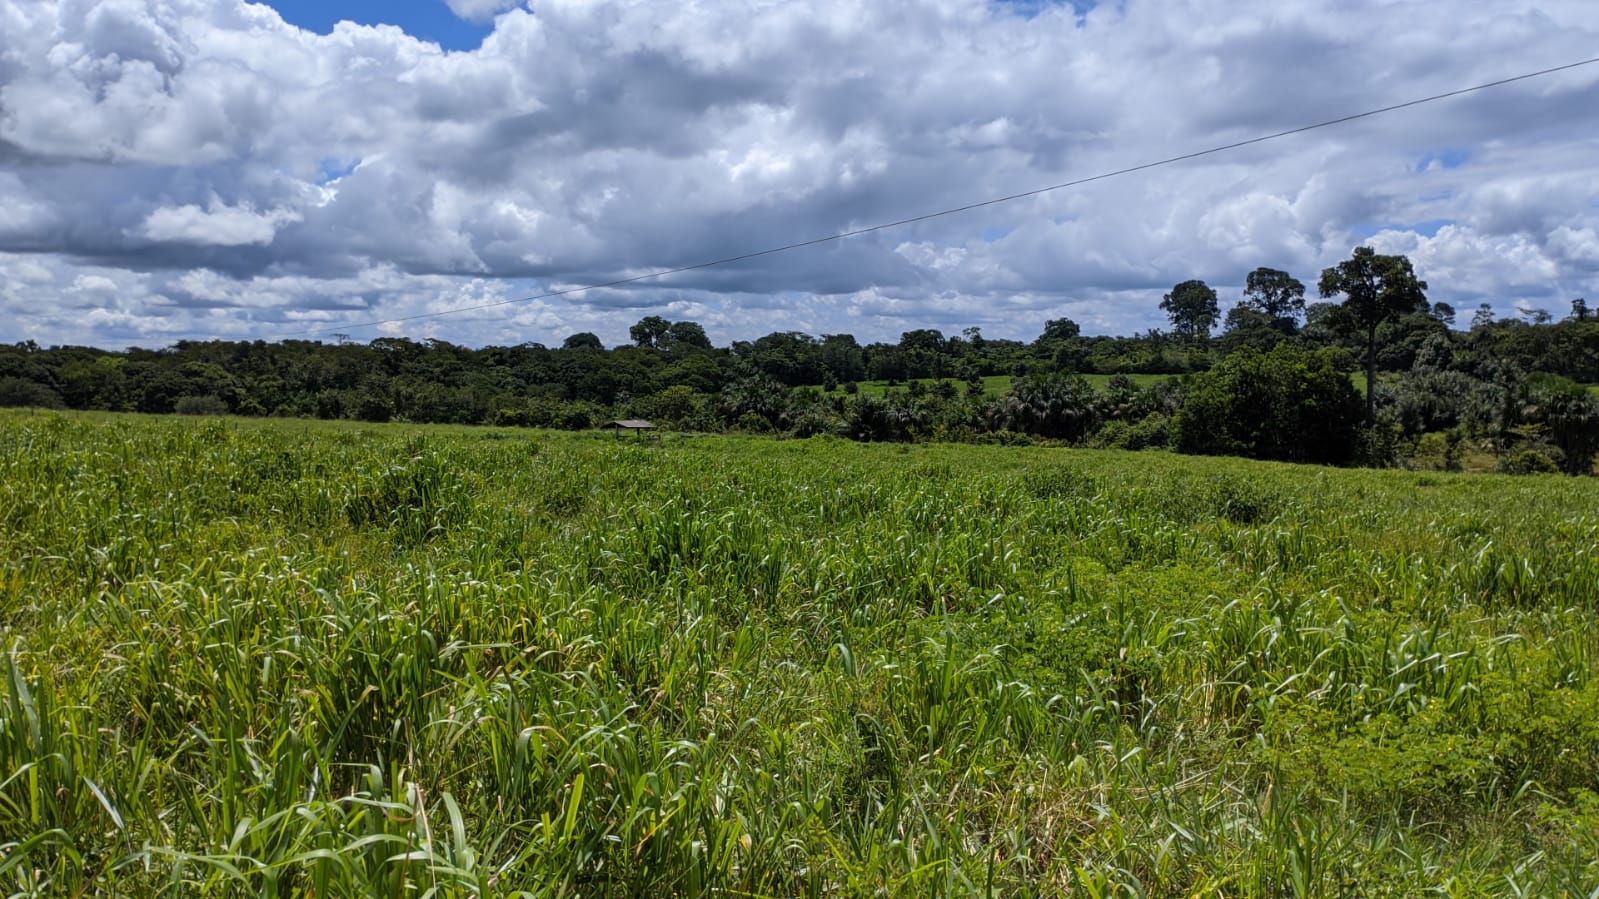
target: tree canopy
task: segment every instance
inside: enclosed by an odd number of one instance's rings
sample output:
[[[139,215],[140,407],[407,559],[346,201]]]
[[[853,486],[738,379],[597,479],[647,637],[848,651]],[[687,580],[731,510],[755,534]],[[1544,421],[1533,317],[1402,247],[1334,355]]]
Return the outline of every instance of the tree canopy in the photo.
[[[1159,307],[1167,314],[1177,335],[1196,341],[1207,339],[1219,314],[1218,295],[1202,280],[1188,280],[1175,285],[1170,293],[1164,295]]]
[[[1291,332],[1296,326],[1305,309],[1305,285],[1286,272],[1261,266],[1248,274],[1241,306],[1271,318]]]
[[[1416,277],[1409,259],[1405,256],[1377,254],[1371,247],[1357,247],[1349,259],[1323,271],[1319,283],[1319,292],[1324,299],[1342,295],[1341,314],[1332,319],[1335,328],[1364,337],[1367,381],[1366,388],[1366,421],[1368,425],[1375,421],[1374,393],[1376,381],[1379,328],[1385,323],[1410,313],[1427,312],[1426,283]]]
[[[1572,301],[1570,316],[1495,317],[1484,303],[1465,332],[1452,329],[1453,309],[1429,303],[1408,259],[1361,248],[1321,275],[1322,301],[1306,305],[1302,283],[1284,271],[1262,267],[1249,273],[1242,300],[1229,310],[1222,339],[1209,341],[1217,294],[1201,280],[1181,281],[1164,299],[1178,329],[1123,336],[1090,335],[1069,318],[1046,319],[1034,341],[987,337],[979,330],[906,329],[894,342],[861,343],[853,335],[782,331],[716,348],[700,324],[647,315],[629,329],[629,341],[608,350],[593,332],[574,333],[553,350],[535,342],[478,348],[396,336],[356,342],[181,341],[161,350],[39,346],[31,340],[0,348],[0,404],[69,409],[580,428],[614,418],[647,418],[678,429],[777,432],[799,437],[823,434],[874,440],[1038,440],[1134,449],[1157,447],[1291,460],[1383,464],[1442,445],[1452,448],[1443,465],[1457,464],[1463,440],[1492,451],[1508,471],[1591,472],[1599,440],[1599,399],[1581,385],[1599,383],[1599,322],[1583,300]],[[1362,352],[1366,370],[1368,428],[1353,441],[1345,402]]]
[[[1359,416],[1358,399],[1347,375],[1338,370],[1329,354],[1308,352],[1283,344],[1265,353],[1247,347],[1228,356],[1215,369],[1193,376],[1176,423],[1176,445],[1179,451],[1204,454],[1230,454],[1285,461],[1340,464],[1349,462],[1354,453]]]

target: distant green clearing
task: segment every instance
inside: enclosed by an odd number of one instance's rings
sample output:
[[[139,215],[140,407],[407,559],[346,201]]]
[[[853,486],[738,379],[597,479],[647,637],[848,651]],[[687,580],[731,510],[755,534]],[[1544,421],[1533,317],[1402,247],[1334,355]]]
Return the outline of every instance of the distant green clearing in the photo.
[[[896,382],[891,387],[890,382],[883,380],[858,382],[859,392],[864,395],[881,396],[890,390],[905,391],[910,383],[918,383],[926,387],[931,387],[937,383],[939,379],[912,379]],[[1010,390],[1013,378],[1009,375],[983,376],[984,395],[992,397],[1002,396]],[[953,378],[943,379],[953,384],[964,394],[966,388],[966,382]]]
[[[1152,386],[1180,376],[1165,374],[1151,374],[1133,373],[1124,376],[1134,385],[1141,388]],[[1108,387],[1109,383],[1117,375],[1107,374],[1083,374],[1082,377],[1098,390],[1103,391]]]
[[[7,895],[70,896],[1591,896],[1599,874],[1599,480],[1324,469],[1156,453],[669,436],[655,442],[505,429],[0,413],[0,877]]]

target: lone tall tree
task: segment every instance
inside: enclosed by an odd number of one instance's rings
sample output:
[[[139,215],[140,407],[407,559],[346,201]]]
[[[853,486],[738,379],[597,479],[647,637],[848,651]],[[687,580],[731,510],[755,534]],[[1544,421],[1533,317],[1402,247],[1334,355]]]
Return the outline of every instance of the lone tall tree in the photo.
[[[1242,305],[1268,316],[1285,326],[1284,330],[1291,332],[1296,326],[1305,309],[1305,285],[1287,272],[1260,266],[1247,276]]]
[[[1171,293],[1165,295],[1159,307],[1167,313],[1177,334],[1197,342],[1208,337],[1218,315],[1219,308],[1217,293],[1202,280],[1188,280],[1175,285]]]
[[[1346,331],[1361,336],[1365,341],[1366,401],[1366,423],[1369,427],[1375,420],[1374,392],[1379,328],[1383,323],[1413,312],[1427,310],[1426,283],[1416,278],[1410,261],[1406,256],[1377,254],[1371,247],[1357,247],[1349,259],[1323,271],[1319,283],[1320,295],[1325,298],[1343,295],[1341,324]]]
[[[658,347],[670,328],[671,323],[663,317],[651,315],[644,318],[630,328],[630,336],[637,346],[643,348],[651,348]]]

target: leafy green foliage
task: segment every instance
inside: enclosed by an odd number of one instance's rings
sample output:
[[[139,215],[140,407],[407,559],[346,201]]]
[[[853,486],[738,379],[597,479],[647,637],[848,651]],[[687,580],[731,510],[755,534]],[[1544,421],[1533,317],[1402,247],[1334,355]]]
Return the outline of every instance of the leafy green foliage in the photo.
[[[1247,275],[1242,306],[1269,317],[1279,326],[1291,332],[1305,308],[1305,285],[1287,272],[1260,266]]]
[[[1336,314],[1327,320],[1334,330],[1364,337],[1367,380],[1367,426],[1375,422],[1374,399],[1379,347],[1379,329],[1389,322],[1412,313],[1420,314],[1428,311],[1425,293],[1427,283],[1416,278],[1410,260],[1403,256],[1378,254],[1369,247],[1357,247],[1349,259],[1323,271],[1319,283],[1320,295],[1325,298],[1342,295],[1344,299]]]
[[[999,428],[1074,442],[1084,440],[1098,425],[1097,397],[1092,387],[1081,377],[1065,374],[1027,376],[1015,381],[1010,392],[990,412]]]
[[[1238,455],[1285,461],[1329,463],[1346,463],[1353,453],[1359,414],[1355,394],[1347,376],[1338,371],[1326,354],[1310,354],[1282,344],[1266,354],[1247,349],[1229,356],[1216,369],[1194,376],[1188,384],[1184,405],[1175,422],[1175,448],[1186,453]]]
[[[574,334],[555,350],[535,343],[477,348],[391,337],[356,343],[183,341],[167,349],[111,352],[82,347],[0,346],[0,406],[467,425],[584,430],[620,418],[643,418],[672,430],[847,438],[869,442],[1065,443],[1132,450],[1171,448],[1185,419],[1190,448],[1273,458],[1330,460],[1377,467],[1428,466],[1467,470],[1543,471],[1542,459],[1573,475],[1593,472],[1595,409],[1574,383],[1550,393],[1548,377],[1599,382],[1599,323],[1578,302],[1563,322],[1544,316],[1498,321],[1479,310],[1470,333],[1453,332],[1454,311],[1443,303],[1429,306],[1408,259],[1359,248],[1348,261],[1322,272],[1321,292],[1343,300],[1304,305],[1304,285],[1287,272],[1261,267],[1248,274],[1243,299],[1228,312],[1224,336],[1208,341],[1217,306],[1215,292],[1198,280],[1177,285],[1163,305],[1180,319],[1177,335],[1156,330],[1125,337],[1087,335],[1069,318],[1048,319],[1033,342],[988,337],[973,326],[952,337],[930,327],[907,330],[893,343],[860,344],[853,336],[777,332],[717,349],[699,323],[646,316],[630,329],[631,342],[607,350],[593,333]],[[1322,449],[1288,446],[1278,437],[1229,432],[1240,421],[1259,431],[1297,429],[1280,414],[1250,424],[1237,412],[1267,394],[1234,377],[1230,412],[1180,415],[1188,392],[1174,375],[1193,375],[1282,346],[1316,354],[1367,394],[1367,426],[1347,453],[1340,435],[1327,435]],[[1220,403],[1218,381],[1203,379],[1202,403]],[[1304,421],[1340,428],[1306,408]],[[1356,372],[1361,349],[1367,370]]]
[[[186,415],[207,415],[218,416],[228,414],[229,410],[227,405],[221,398],[214,395],[190,396],[180,397],[174,405],[174,410],[177,414]]]
[[[1164,295],[1159,308],[1167,314],[1176,333],[1189,340],[1201,340],[1209,336],[1219,312],[1217,293],[1202,281],[1188,280],[1175,285],[1170,293]]]
[[[1533,417],[1547,427],[1551,444],[1559,451],[1562,471],[1572,475],[1590,474],[1593,470],[1595,455],[1599,453],[1599,400],[1579,385],[1553,378],[1539,380],[1532,394],[1537,407]]]

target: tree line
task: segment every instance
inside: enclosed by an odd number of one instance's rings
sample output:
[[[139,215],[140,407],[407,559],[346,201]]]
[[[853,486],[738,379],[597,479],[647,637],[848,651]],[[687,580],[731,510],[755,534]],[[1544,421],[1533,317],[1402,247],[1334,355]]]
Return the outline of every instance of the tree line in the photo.
[[[647,316],[631,327],[629,344],[606,348],[594,333],[575,333],[553,348],[538,343],[472,348],[437,340],[379,338],[368,343],[305,341],[182,341],[163,349],[114,351],[26,342],[0,348],[0,405],[171,414],[219,414],[583,429],[620,417],[647,418],[676,429],[822,435],[872,441],[1044,441],[1136,449],[1151,448],[1332,464],[1393,464],[1409,460],[1455,468],[1468,448],[1494,454],[1502,470],[1590,472],[1599,443],[1599,402],[1582,384],[1599,383],[1599,318],[1579,298],[1563,318],[1532,309],[1519,318],[1497,319],[1486,303],[1462,326],[1450,306],[1430,302],[1408,259],[1361,248],[1319,276],[1315,303],[1302,282],[1287,272],[1262,267],[1249,274],[1242,296],[1222,319],[1218,293],[1199,279],[1180,282],[1159,303],[1172,327],[1128,336],[1088,336],[1070,319],[1047,320],[1032,341],[990,339],[973,327],[951,337],[934,328],[906,331],[897,342],[861,343],[852,335],[783,331],[717,348],[699,323]],[[861,390],[862,382],[884,382],[887,390]],[[1083,375],[1112,375],[1097,388]]]

